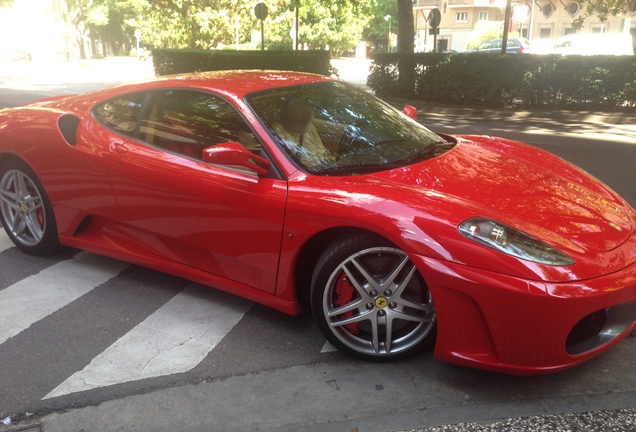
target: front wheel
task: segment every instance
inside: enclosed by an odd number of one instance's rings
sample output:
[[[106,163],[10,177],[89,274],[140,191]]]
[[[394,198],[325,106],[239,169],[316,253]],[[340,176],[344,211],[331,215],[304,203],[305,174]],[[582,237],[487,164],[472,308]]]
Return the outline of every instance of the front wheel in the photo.
[[[431,294],[423,278],[406,253],[380,237],[364,234],[341,239],[333,243],[322,255],[314,272],[311,297],[312,311],[319,327],[329,342],[340,350],[350,355],[367,360],[378,361],[392,360],[410,355],[432,344],[435,337],[436,313]]]
[[[55,220],[52,208],[43,186],[33,171],[26,163],[15,160],[10,160],[0,164],[0,214],[5,230],[16,246],[28,253],[35,255],[45,255],[59,250],[61,246],[59,242]]]

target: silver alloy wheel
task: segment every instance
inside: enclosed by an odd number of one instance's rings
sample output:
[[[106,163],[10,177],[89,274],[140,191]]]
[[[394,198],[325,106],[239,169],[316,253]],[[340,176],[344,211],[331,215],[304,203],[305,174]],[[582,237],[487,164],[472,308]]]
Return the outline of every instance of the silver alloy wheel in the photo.
[[[399,249],[387,247],[376,247],[361,251],[347,258],[331,274],[323,296],[323,309],[325,318],[333,333],[342,342],[355,351],[369,355],[379,356],[403,352],[417,345],[430,333],[436,323],[436,313],[430,292],[415,266],[406,253]]]
[[[11,169],[4,173],[0,182],[0,207],[3,218],[15,239],[26,246],[34,246],[39,244],[43,239],[46,229],[46,217],[44,203],[40,192],[30,177],[22,171]]]

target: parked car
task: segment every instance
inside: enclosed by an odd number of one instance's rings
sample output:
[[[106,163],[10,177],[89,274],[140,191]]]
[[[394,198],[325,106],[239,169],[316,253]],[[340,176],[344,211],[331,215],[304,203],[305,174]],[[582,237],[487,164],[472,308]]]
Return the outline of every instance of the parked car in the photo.
[[[506,53],[515,54],[519,54],[521,53],[526,54],[531,52],[530,43],[527,39],[521,38],[508,39]],[[496,39],[483,42],[475,49],[466,50],[465,52],[493,53],[497,53],[501,52],[503,39]]]
[[[463,365],[514,374],[548,373],[571,367],[608,350],[636,328],[636,211],[604,184],[548,152],[510,140],[486,136],[435,134],[417,122],[415,108],[407,106],[401,113],[363,90],[331,78],[312,74],[254,71],[224,71],[164,77],[81,95],[52,97],[0,112],[0,217],[11,240],[26,253],[42,255],[70,246],[121,259],[222,289],[293,315],[308,307],[327,340],[342,351],[367,360],[392,360],[435,344],[435,358]]]
[[[554,44],[552,52],[556,54],[567,55],[634,55],[633,37],[628,33],[584,33],[582,34],[575,34],[567,35],[557,40]]]

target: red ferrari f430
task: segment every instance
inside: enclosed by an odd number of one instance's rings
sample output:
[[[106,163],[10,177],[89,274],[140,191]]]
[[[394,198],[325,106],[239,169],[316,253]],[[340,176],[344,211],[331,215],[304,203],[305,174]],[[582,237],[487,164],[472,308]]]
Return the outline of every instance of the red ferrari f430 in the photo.
[[[433,345],[436,359],[515,375],[554,372],[580,363],[614,346],[636,326],[636,211],[600,181],[549,153],[517,142],[493,137],[435,134],[414,120],[417,113],[408,106],[402,113],[362,90],[330,78],[308,74],[254,71],[234,71],[171,76],[75,96],[49,98],[0,112],[0,210],[3,225],[14,243],[26,253],[44,255],[65,246],[87,250],[176,275],[251,299],[292,315],[309,307],[326,339],[341,351],[367,360],[391,360]]]

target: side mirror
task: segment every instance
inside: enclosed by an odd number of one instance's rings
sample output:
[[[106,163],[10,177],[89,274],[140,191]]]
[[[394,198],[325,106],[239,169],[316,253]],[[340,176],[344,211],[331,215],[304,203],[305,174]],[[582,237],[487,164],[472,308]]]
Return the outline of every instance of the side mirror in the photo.
[[[409,105],[405,105],[404,108],[404,114],[408,117],[414,120],[418,119],[417,118],[417,109],[414,107]]]
[[[203,150],[203,162],[220,165],[236,166],[248,169],[255,172],[257,175],[264,176],[268,174],[267,168],[270,164],[269,161],[248,151],[247,149],[237,142],[229,142],[210,147]]]

